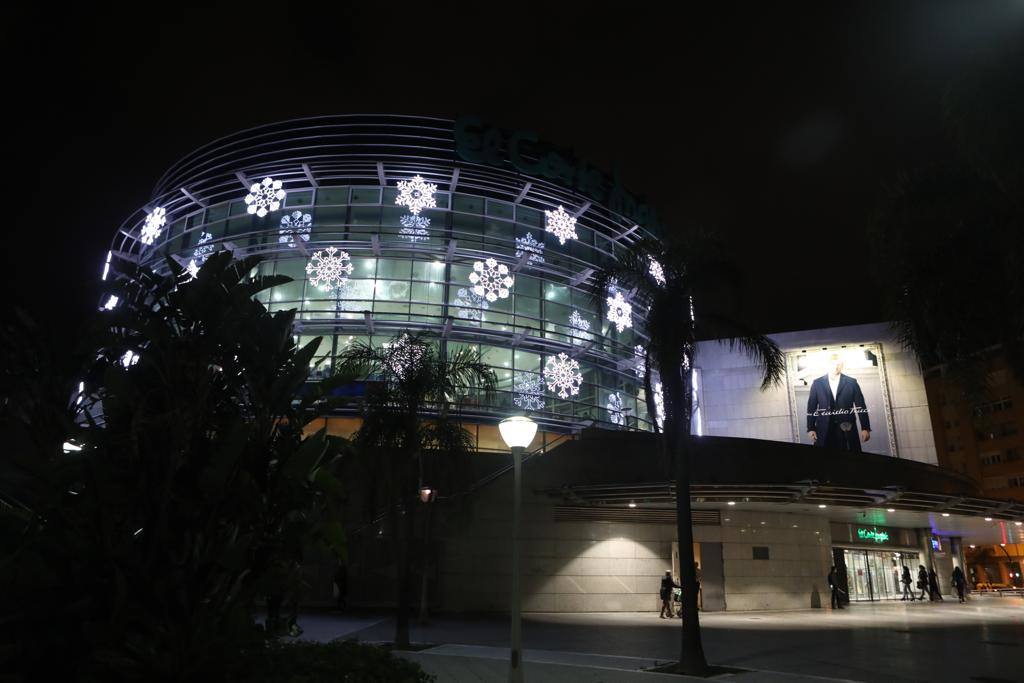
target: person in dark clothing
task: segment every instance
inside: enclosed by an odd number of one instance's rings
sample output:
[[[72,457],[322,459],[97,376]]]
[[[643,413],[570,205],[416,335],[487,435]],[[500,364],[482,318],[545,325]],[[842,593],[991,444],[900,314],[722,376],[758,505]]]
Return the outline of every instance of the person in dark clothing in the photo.
[[[927,573],[928,580],[929,598],[933,601],[944,601],[938,586],[936,573],[933,566]]]
[[[928,575],[927,571],[923,565],[919,565],[918,578],[916,586],[921,592],[918,599],[922,601],[925,599],[926,592],[928,588]]]
[[[674,615],[672,605],[672,597],[673,589],[681,587],[672,578],[671,570],[666,570],[665,575],[661,580],[661,585],[659,593],[662,604],[660,618],[672,618]]]
[[[954,568],[951,579],[952,583],[955,588],[960,603],[966,603],[965,596],[966,578],[962,569],[958,566]]]
[[[914,597],[913,592],[910,588],[913,581],[909,568],[904,565],[902,569],[901,583],[903,584],[903,596],[900,601],[905,601],[907,600],[914,601]]]
[[[842,605],[842,600],[840,596],[841,590],[839,586],[839,576],[835,565],[833,565],[827,577],[827,580],[831,595],[831,607],[834,609],[845,609]]]

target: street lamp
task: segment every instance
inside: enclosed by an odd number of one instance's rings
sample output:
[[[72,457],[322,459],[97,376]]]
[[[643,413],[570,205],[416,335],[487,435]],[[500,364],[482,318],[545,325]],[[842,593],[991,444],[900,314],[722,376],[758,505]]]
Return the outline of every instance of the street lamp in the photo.
[[[499,431],[505,443],[511,450],[513,458],[514,480],[513,503],[512,593],[511,600],[511,641],[509,679],[510,683],[519,683],[523,681],[521,648],[521,607],[520,584],[520,521],[521,499],[521,476],[522,454],[533,440],[537,430],[537,424],[526,416],[511,416],[499,422]]]

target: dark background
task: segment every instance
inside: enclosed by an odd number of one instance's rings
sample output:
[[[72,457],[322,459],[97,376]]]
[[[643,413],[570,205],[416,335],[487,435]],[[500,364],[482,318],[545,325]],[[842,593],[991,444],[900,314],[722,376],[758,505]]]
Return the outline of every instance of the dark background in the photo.
[[[68,333],[94,309],[99,299],[99,276],[112,233],[129,212],[148,201],[150,190],[165,167],[193,148],[232,131],[280,119],[329,113],[388,112],[451,116],[471,112],[506,128],[528,128],[606,169],[616,164],[630,189],[650,199],[668,228],[695,223],[718,228],[727,236],[747,277],[742,312],[762,332],[876,321],[884,316],[870,278],[865,228],[869,214],[898,172],[942,157],[950,149],[941,125],[941,100],[947,82],[979,59],[993,59],[1024,38],[1024,0],[932,1],[924,2],[713,3],[714,12],[695,9],[696,3],[633,3],[539,4],[335,3],[328,9],[306,3],[188,7],[163,3],[148,9],[36,3],[9,14],[5,48],[8,127],[6,202],[10,205],[4,251],[4,305],[18,304],[53,329]]]

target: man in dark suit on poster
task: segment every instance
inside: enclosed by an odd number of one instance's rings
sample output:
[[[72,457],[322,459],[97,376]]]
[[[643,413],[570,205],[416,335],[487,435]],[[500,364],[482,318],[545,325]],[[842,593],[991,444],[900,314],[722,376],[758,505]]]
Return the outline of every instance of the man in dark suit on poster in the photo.
[[[870,439],[870,421],[863,394],[857,380],[842,373],[843,363],[840,354],[832,354],[829,360],[829,372],[813,381],[808,399],[807,416],[808,435],[815,446],[861,453],[861,441],[866,442]],[[858,439],[857,426],[858,417],[860,424],[860,434]]]

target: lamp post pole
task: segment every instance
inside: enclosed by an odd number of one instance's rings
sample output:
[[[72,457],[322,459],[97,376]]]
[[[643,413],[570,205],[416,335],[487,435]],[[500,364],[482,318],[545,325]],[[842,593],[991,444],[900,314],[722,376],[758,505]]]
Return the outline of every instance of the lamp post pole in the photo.
[[[499,425],[499,430],[513,457],[513,514],[512,579],[510,612],[511,618],[511,641],[509,675],[508,679],[510,683],[523,683],[522,659],[521,610],[520,565],[521,525],[521,479],[522,457],[525,450],[532,442],[537,430],[537,425],[527,417],[514,416],[505,419]]]
[[[511,643],[509,683],[523,683],[522,664],[521,607],[520,571],[521,519],[521,477],[522,455],[526,448],[514,445],[511,449],[513,458],[514,480],[513,503],[513,538],[512,561],[511,622]]]

